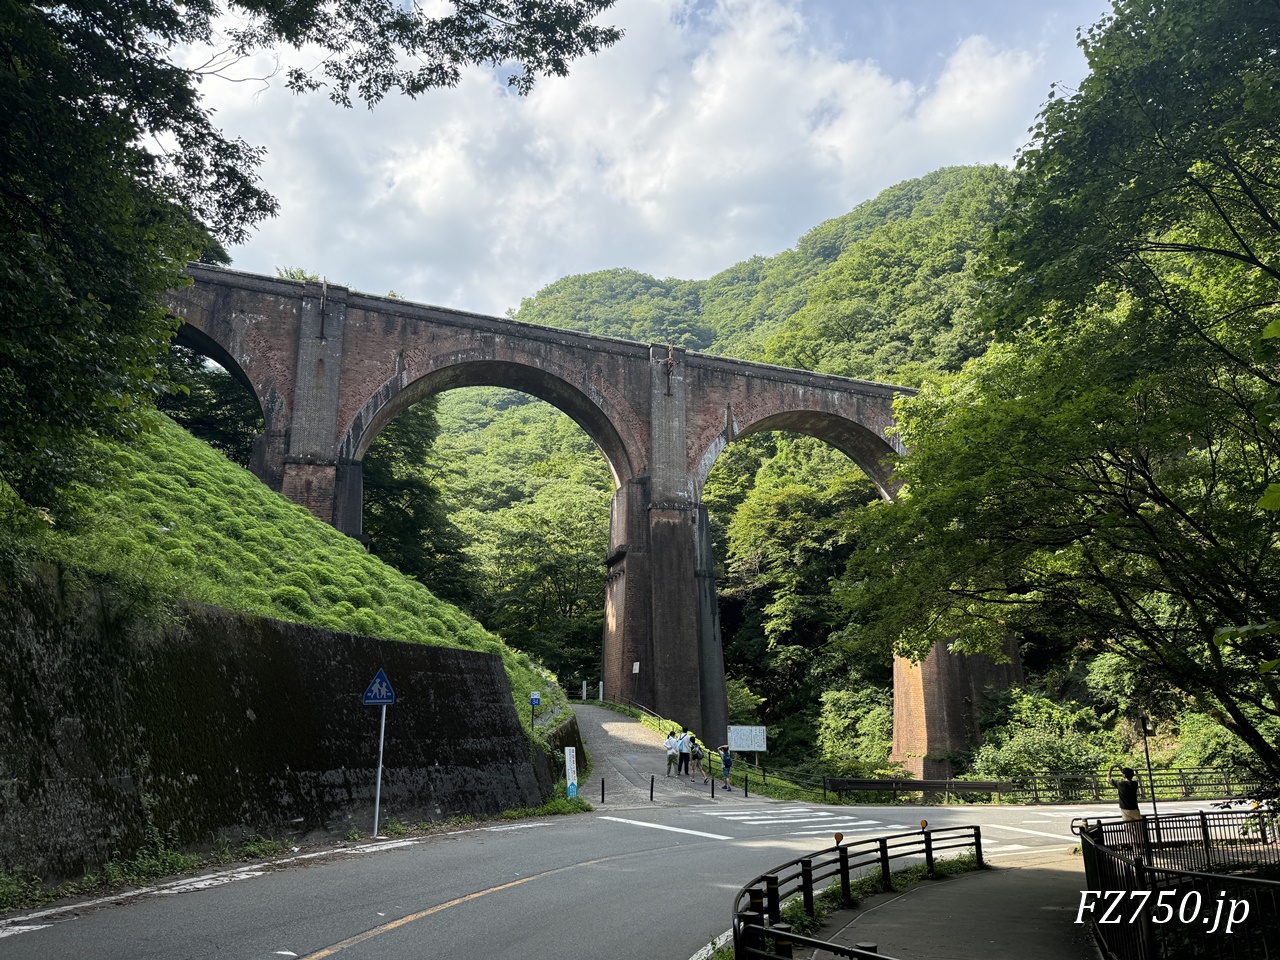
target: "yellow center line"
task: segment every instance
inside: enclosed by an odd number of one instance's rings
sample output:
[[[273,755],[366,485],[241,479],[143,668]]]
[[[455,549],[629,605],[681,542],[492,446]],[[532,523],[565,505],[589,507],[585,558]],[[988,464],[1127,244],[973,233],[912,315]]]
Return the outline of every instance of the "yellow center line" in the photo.
[[[572,864],[472,893],[403,917],[371,929],[330,946],[304,956],[298,960],[321,960],[382,934],[455,906],[498,892],[513,888],[528,882],[571,870],[633,855],[625,854]]]

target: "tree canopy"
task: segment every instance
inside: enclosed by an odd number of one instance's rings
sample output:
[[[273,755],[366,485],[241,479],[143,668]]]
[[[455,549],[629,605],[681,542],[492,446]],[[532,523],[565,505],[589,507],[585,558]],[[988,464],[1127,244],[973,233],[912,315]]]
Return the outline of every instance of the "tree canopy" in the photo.
[[[936,641],[951,641],[958,649],[996,651],[1010,632],[1022,637],[1053,636],[1086,657],[1110,650],[1122,658],[1131,705],[1168,718],[1189,707],[1211,715],[1241,738],[1270,777],[1279,779],[1280,647],[1271,626],[1280,615],[1277,515],[1258,507],[1259,495],[1275,482],[1280,449],[1274,414],[1276,364],[1260,339],[1276,320],[1279,174],[1275,151],[1277,11],[1273,3],[1195,2],[1124,3],[1081,38],[1092,72],[1075,95],[1051,99],[1019,164],[1022,173],[982,271],[984,312],[1001,341],[957,377],[899,405],[901,437],[912,452],[900,464],[907,492],[898,504],[863,512],[845,595],[853,616],[848,639],[871,637],[918,656]]]

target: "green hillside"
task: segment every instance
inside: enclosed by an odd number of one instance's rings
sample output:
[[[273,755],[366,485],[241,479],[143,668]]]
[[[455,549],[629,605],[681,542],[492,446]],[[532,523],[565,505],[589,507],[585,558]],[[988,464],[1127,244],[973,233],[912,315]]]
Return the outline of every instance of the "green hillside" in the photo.
[[[813,366],[796,351],[796,338],[843,338],[841,330],[811,329],[821,320],[810,316],[784,345],[771,346],[770,341],[785,323],[816,300],[826,305],[841,299],[859,282],[885,286],[890,281],[911,306],[945,296],[950,304],[958,299],[963,283],[952,283],[952,291],[939,291],[928,281],[945,276],[965,278],[966,267],[1002,209],[1002,200],[1015,178],[1007,169],[994,167],[947,167],[889,188],[844,215],[823,222],[798,239],[794,248],[772,256],[753,256],[704,280],[658,279],[635,270],[620,268],[564,277],[522,301],[514,319],[644,342],[674,343],[685,348],[790,365]],[[852,375],[893,377],[892,350],[882,363]],[[898,330],[895,335],[928,343],[922,333]],[[928,361],[917,348],[904,362]],[[876,325],[882,338],[894,324],[886,321]],[[933,323],[951,314],[939,305]],[[886,301],[879,306],[894,310],[897,305]]]
[[[545,702],[562,703],[564,695],[525,654],[514,651],[464,613],[436,598],[426,587],[366,552],[359,544],[268,489],[258,479],[160,414],[148,414],[152,428],[130,445],[100,444],[100,475],[96,482],[75,485],[67,492],[72,510],[56,519],[38,519],[0,485],[0,513],[10,519],[1,547],[11,563],[15,553],[58,563],[67,569],[119,582],[149,602],[181,598],[260,615],[375,637],[476,650],[501,655],[517,705],[527,704],[529,690],[542,690]]]

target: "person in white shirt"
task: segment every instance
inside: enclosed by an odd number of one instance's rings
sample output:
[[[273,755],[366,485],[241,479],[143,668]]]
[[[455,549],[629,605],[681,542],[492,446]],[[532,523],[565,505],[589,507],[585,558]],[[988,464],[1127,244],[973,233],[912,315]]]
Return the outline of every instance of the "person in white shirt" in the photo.
[[[672,730],[669,735],[664,744],[667,754],[667,765],[666,776],[671,777],[673,768],[677,768],[678,760],[678,753],[676,732]]]

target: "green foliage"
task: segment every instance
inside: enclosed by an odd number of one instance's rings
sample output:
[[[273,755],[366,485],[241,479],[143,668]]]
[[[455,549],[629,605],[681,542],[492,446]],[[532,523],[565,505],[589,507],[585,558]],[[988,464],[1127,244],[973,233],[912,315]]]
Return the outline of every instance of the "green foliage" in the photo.
[[[1274,119],[1280,108],[1274,50],[1280,24],[1268,4],[1203,1],[1190,4],[1121,4],[1083,39],[1093,72],[1073,97],[1051,99],[1019,164],[1024,175],[983,272],[986,311],[1005,340],[955,378],[899,405],[901,438],[912,452],[900,469],[909,494],[896,506],[866,511],[856,527],[863,546],[848,575],[849,639],[872,637],[918,656],[940,639],[965,650],[997,650],[1006,635],[1051,636],[1083,651],[1117,653],[1140,686],[1128,700],[1139,705],[1173,689],[1191,710],[1213,716],[1241,738],[1272,777],[1280,777],[1280,756],[1267,729],[1280,715],[1280,690],[1266,666],[1280,659],[1273,623],[1280,617],[1277,517],[1256,506],[1280,462],[1275,416],[1275,357],[1266,340],[1280,302]]]
[[[988,340],[976,310],[973,270],[993,224],[1004,211],[1004,196],[1015,180],[1003,167],[947,169],[895,189],[899,192],[928,183],[931,202],[911,203],[908,213],[891,216],[872,228],[865,220],[856,241],[839,232],[820,245],[822,249],[841,249],[838,259],[813,282],[806,304],[784,323],[767,344],[764,360],[846,376],[917,384],[942,372],[953,372],[985,350]]]
[[[817,744],[824,767],[832,776],[855,777],[868,777],[880,775],[890,768],[889,755],[892,744],[892,697],[882,688],[866,687],[860,690],[830,689],[821,694],[822,709],[817,724]]]
[[[734,725],[760,725],[760,709],[765,699],[753,693],[746,681],[732,677],[726,677],[726,689],[728,702],[729,724]]]
[[[668,343],[694,350],[705,350],[713,340],[713,332],[700,322],[696,284],[672,279],[661,281],[630,269],[614,269],[566,277],[541,289],[534,297],[524,299],[513,317],[521,321],[583,331],[588,333],[650,343]]]
[[[430,471],[430,453],[439,430],[436,420],[436,401],[432,400],[416,404],[385,426],[363,458],[364,531],[370,538],[370,550],[400,571],[419,580],[441,598],[467,607],[475,603],[474,571],[464,550],[467,539],[447,514],[440,487]]]
[[[1088,773],[1103,767],[1122,750],[1118,736],[1102,729],[1096,714],[1090,708],[1074,703],[1060,704],[1036,692],[1016,688],[993,696],[995,703],[988,703],[988,724],[984,724],[982,745],[976,751],[969,773],[980,779],[1010,779],[1045,770]]]
[[[507,820],[522,819],[537,816],[569,815],[594,811],[594,806],[580,796],[571,798],[567,797],[567,782],[562,779],[553,787],[551,798],[536,808],[524,808],[503,812],[502,818]]]

